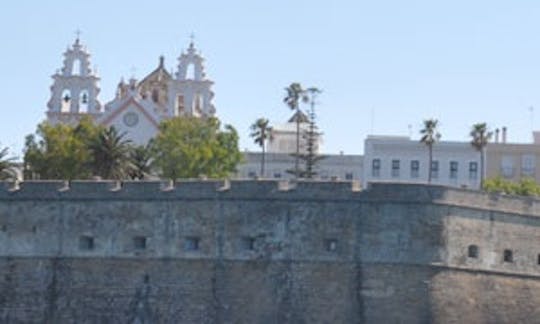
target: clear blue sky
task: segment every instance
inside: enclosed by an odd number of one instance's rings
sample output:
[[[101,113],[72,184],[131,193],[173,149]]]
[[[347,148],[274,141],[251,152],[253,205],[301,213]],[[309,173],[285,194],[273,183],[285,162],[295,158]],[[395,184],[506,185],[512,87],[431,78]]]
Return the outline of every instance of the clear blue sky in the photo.
[[[78,27],[83,31],[81,38],[92,54],[92,64],[97,66],[101,80],[100,100],[104,103],[112,99],[116,85],[122,76],[129,77],[134,66],[136,77],[141,78],[156,67],[159,55],[165,55],[167,67],[176,66],[176,59],[189,42],[189,35],[195,32],[196,44],[205,57],[208,77],[215,81],[215,101],[218,117],[236,127],[241,135],[241,148],[256,149],[248,135],[248,127],[257,117],[266,116],[276,125],[289,118],[290,112],[282,102],[285,86],[294,81],[324,89],[318,109],[321,129],[325,134],[325,151],[362,154],[364,138],[370,133],[400,135],[409,135],[409,124],[416,139],[422,120],[431,117],[440,119],[443,140],[468,140],[469,125],[484,120],[491,128],[508,126],[510,142],[531,142],[531,129],[536,127],[540,118],[540,1],[397,1],[304,1],[284,0],[262,1],[79,1],[28,1],[6,2],[0,12],[0,38],[2,45],[0,64],[2,96],[1,104],[0,143],[11,148],[20,157],[25,135],[35,131],[36,125],[44,119],[53,73],[62,65],[62,54],[73,41]],[[531,114],[530,106],[536,107]]]

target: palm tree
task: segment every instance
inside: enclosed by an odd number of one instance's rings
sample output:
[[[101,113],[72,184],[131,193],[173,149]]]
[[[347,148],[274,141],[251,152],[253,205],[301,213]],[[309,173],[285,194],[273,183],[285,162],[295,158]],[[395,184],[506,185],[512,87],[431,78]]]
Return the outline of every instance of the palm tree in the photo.
[[[107,129],[102,129],[94,140],[90,142],[89,147],[92,157],[91,166],[95,175],[105,179],[120,179],[125,178],[129,167],[129,154],[131,141],[124,139],[126,133],[119,134],[115,128],[112,126]]]
[[[129,152],[129,158],[130,162],[129,175],[132,179],[136,179],[141,180],[150,175],[152,171],[153,160],[153,156],[151,146],[151,141],[145,146],[142,145],[133,147]]]
[[[428,148],[429,155],[428,176],[428,183],[431,183],[432,175],[433,148],[433,145],[439,140],[441,136],[437,129],[438,123],[437,119],[429,119],[424,121],[424,128],[420,132],[422,136],[420,142],[425,144]]]
[[[0,149],[0,180],[7,180],[11,179],[16,178],[16,177],[12,169],[13,165],[13,162],[15,158],[11,157],[11,158],[7,157],[9,153],[9,149],[6,147],[2,149]]]
[[[300,149],[299,151],[300,143],[300,120],[299,116],[300,112],[300,101],[306,102],[310,99],[306,95],[305,91],[299,83],[291,83],[285,90],[287,94],[283,101],[290,109],[295,111],[296,116],[296,143],[295,166],[294,172],[297,179],[300,173],[299,166],[299,161]]]
[[[258,118],[250,127],[251,132],[250,135],[254,140],[255,144],[257,144],[261,147],[262,151],[261,164],[260,176],[263,177],[264,175],[265,160],[265,156],[266,150],[265,151],[266,144],[266,140],[271,138],[271,132],[272,128],[268,126],[269,124],[269,120],[265,118]]]
[[[471,144],[480,154],[480,187],[481,189],[484,181],[484,173],[485,149],[484,149],[487,145],[492,136],[492,132],[488,131],[486,123],[478,123],[473,125],[469,135],[472,137]]]

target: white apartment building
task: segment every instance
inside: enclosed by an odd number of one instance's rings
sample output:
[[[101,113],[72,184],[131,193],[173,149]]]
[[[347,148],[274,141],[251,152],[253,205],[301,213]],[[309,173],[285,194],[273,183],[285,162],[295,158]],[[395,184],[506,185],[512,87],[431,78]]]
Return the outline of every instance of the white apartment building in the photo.
[[[363,165],[363,157],[359,155],[331,154],[323,154],[324,158],[320,160],[316,169],[317,175],[313,178],[321,180],[361,180]],[[266,153],[265,158],[265,171],[261,178],[274,179],[291,179],[294,177],[286,171],[294,169],[294,158],[291,154],[285,153]],[[236,178],[250,178],[261,177],[261,165],[262,153],[258,152],[245,152],[243,162],[238,166],[238,170],[236,174]]]
[[[427,146],[417,140],[412,140],[408,137],[402,136],[367,136],[364,147],[364,164],[362,180],[362,186],[366,187],[369,182],[378,182],[382,181],[393,182],[403,182],[424,183],[428,182],[428,173],[429,155]],[[450,186],[476,189],[480,188],[480,155],[469,142],[447,142],[443,141],[436,143],[433,147],[432,176],[432,183]]]

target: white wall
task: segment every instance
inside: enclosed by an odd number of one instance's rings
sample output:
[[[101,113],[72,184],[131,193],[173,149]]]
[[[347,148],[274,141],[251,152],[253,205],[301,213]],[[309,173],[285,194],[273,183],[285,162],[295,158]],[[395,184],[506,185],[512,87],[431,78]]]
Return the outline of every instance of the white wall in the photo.
[[[416,140],[411,140],[407,137],[377,136],[370,136],[365,141],[363,187],[369,182],[377,181],[400,182],[415,182],[426,183],[428,178],[429,162],[428,149],[426,145]],[[467,142],[438,142],[433,147],[433,161],[439,161],[438,177],[432,179],[431,183],[456,187],[479,188],[480,182],[480,154]],[[378,177],[373,175],[373,159],[380,159],[380,173]],[[413,177],[411,173],[411,161],[419,161],[418,177]],[[453,160],[458,163],[457,177],[452,178],[450,174],[450,164]],[[476,162],[477,167],[476,178],[471,178],[469,167],[469,162]],[[399,175],[392,175],[392,160],[399,160]]]

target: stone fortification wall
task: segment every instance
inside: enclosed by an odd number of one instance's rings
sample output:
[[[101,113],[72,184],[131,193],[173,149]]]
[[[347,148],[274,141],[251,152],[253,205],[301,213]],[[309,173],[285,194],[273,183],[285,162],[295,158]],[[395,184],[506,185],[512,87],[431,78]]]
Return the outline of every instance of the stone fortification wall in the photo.
[[[539,318],[540,288],[540,206],[538,200],[488,195],[478,192],[420,185],[377,184],[362,192],[349,182],[208,181],[184,181],[172,184],[157,182],[50,182],[0,183],[0,322],[103,323],[155,322],[160,323],[252,323],[464,322],[515,323],[528,318]],[[477,253],[470,255],[472,245]]]

